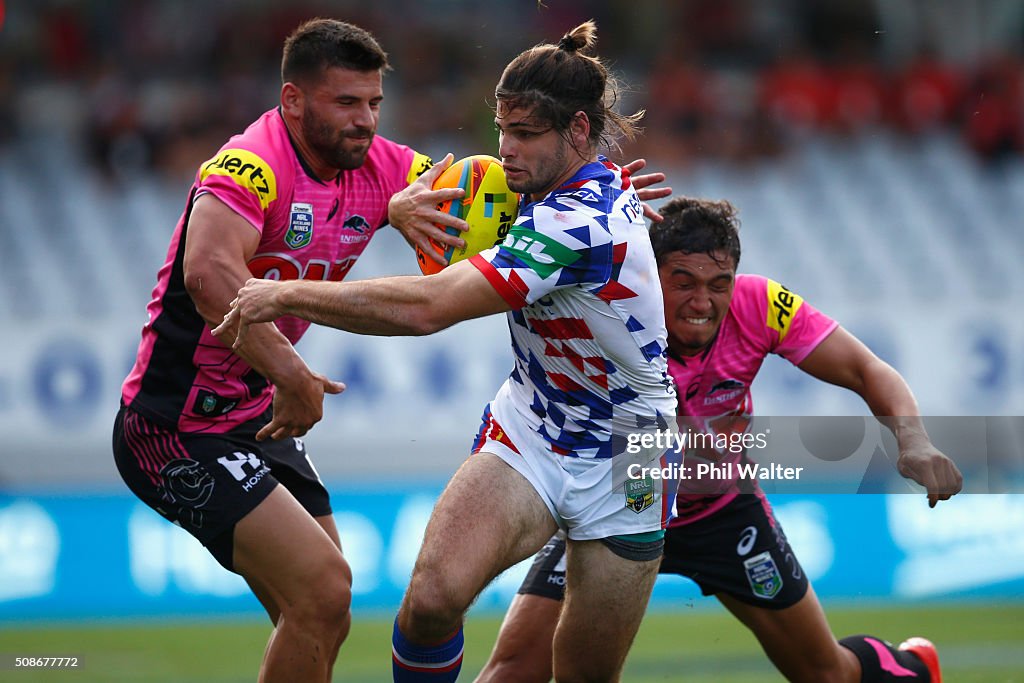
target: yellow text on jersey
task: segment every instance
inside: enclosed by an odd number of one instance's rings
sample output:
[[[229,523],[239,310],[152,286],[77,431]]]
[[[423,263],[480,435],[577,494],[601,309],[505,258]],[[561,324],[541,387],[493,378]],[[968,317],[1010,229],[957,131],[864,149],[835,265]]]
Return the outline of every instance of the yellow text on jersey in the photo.
[[[784,340],[790,328],[793,318],[804,302],[802,298],[777,282],[770,279],[767,282],[767,310],[766,323],[768,327],[778,332],[780,344]]]
[[[221,175],[229,177],[238,185],[256,195],[260,202],[261,207],[265,210],[277,197],[276,177],[272,169],[262,158],[250,151],[242,149],[227,149],[203,165],[200,178],[201,182],[211,175]]]

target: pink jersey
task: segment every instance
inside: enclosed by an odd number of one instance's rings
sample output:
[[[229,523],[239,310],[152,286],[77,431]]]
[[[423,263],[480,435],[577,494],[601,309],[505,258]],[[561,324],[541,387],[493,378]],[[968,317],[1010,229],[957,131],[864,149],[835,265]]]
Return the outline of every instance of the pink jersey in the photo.
[[[719,434],[745,429],[748,418],[754,414],[750,387],[768,353],[778,354],[795,365],[803,361],[837,326],[836,322],[804,302],[802,298],[776,282],[759,275],[737,275],[729,309],[713,342],[700,355],[680,358],[670,354],[668,367],[677,387],[680,419],[701,432]],[[739,493],[736,479],[720,481],[698,480],[682,480],[676,502],[678,514],[671,525],[681,525],[701,519],[723,507]],[[744,454],[714,451],[686,455],[714,459],[718,462],[738,461]]]
[[[271,403],[273,390],[269,383],[215,337],[196,310],[183,282],[183,254],[190,213],[197,196],[211,193],[252,224],[262,238],[248,265],[254,277],[276,279],[342,280],[378,228],[386,223],[388,200],[430,166],[429,158],[377,135],[361,168],[341,172],[333,181],[324,182],[313,175],[293,145],[278,109],[267,111],[240,135],[233,136],[214,157],[199,167],[187,206],[173,234],[164,266],[159,271],[135,365],[122,386],[122,401],[158,424],[188,432],[225,432],[263,413]],[[310,323],[294,318],[283,318],[275,323],[293,344],[301,337]]]

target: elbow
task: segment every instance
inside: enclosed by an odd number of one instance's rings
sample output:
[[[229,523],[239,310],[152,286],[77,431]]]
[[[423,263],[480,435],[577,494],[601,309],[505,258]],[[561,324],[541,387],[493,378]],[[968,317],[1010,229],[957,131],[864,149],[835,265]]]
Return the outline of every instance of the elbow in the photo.
[[[209,299],[212,292],[212,280],[202,268],[190,268],[186,267],[183,276],[185,290],[193,301],[197,308],[202,309]]]
[[[411,315],[407,321],[410,335],[415,336],[427,336],[445,329],[453,323],[445,319],[436,311],[431,310],[430,306],[424,306]]]
[[[198,313],[209,322],[218,322],[227,310],[227,303],[231,298],[225,299],[223,288],[218,286],[219,282],[215,274],[216,268],[205,264],[200,267],[190,267],[186,264],[183,275],[183,281],[184,287]]]
[[[409,330],[409,334],[415,336],[425,336],[433,334],[449,327],[456,323],[459,319],[453,319],[451,312],[451,304],[446,300],[451,293],[441,285],[436,275],[419,279],[418,294],[403,313]]]
[[[192,269],[186,268],[183,276],[184,286],[186,291],[193,300],[195,300],[203,295],[203,283],[205,279],[202,273]]]

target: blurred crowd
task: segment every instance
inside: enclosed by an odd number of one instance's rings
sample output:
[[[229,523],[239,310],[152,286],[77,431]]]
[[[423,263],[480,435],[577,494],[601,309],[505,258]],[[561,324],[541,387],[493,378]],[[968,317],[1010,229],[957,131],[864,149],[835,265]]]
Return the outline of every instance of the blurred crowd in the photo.
[[[918,34],[913,42],[887,34],[883,0],[779,0],[773,3],[738,0],[649,1],[603,0],[489,3],[453,0],[378,0],[374,2],[224,0],[214,3],[191,0],[110,0],[106,2],[42,0],[10,5],[0,35],[0,145],[21,136],[63,130],[82,143],[91,162],[114,177],[147,168],[186,177],[225,140],[278,101],[280,49],[285,36],[306,17],[333,15],[373,30],[392,60],[381,132],[430,153],[496,151],[489,102],[499,71],[516,52],[537,42],[552,41],[584,18],[598,19],[600,52],[627,86],[621,107],[647,110],[644,136],[625,150],[628,154],[670,156],[679,164],[710,157],[741,161],[776,154],[805,135],[859,135],[883,127],[916,137],[937,129],[954,130],[981,157],[995,161],[1024,153],[1024,61],[1020,47],[1024,24],[1017,26],[1015,38],[966,56],[944,48],[941,31]],[[1024,11],[1009,16],[1020,23]]]
[[[777,152],[794,138],[810,134],[853,135],[884,126],[913,137],[941,128],[952,128],[983,158],[995,160],[1024,151],[1024,64],[1019,57],[1004,55],[970,70],[943,62],[925,50],[899,69],[885,69],[864,52],[855,51],[837,60],[824,60],[805,50],[797,49],[783,53],[772,63],[755,71],[738,74],[704,68],[692,57],[670,53],[661,57],[649,80],[652,106],[648,123],[654,134],[648,139],[653,148],[672,148],[687,156],[720,155],[738,159]]]

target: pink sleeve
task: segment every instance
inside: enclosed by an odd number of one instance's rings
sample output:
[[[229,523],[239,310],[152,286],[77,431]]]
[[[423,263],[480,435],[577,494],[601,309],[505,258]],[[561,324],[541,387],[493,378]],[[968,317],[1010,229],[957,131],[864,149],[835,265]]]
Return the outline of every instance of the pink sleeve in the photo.
[[[779,283],[759,275],[739,275],[737,281],[734,296],[734,309],[743,322],[746,332],[766,345],[766,351],[782,356],[795,365],[801,363],[839,324],[803,300],[801,296],[789,290]]]
[[[207,193],[214,195],[253,225],[256,230],[262,234],[267,215],[275,208],[279,193],[288,179],[282,177],[290,166],[277,162],[272,152],[264,150],[255,151],[252,145],[236,138],[230,141],[211,159],[201,165],[196,178],[197,196]]]

